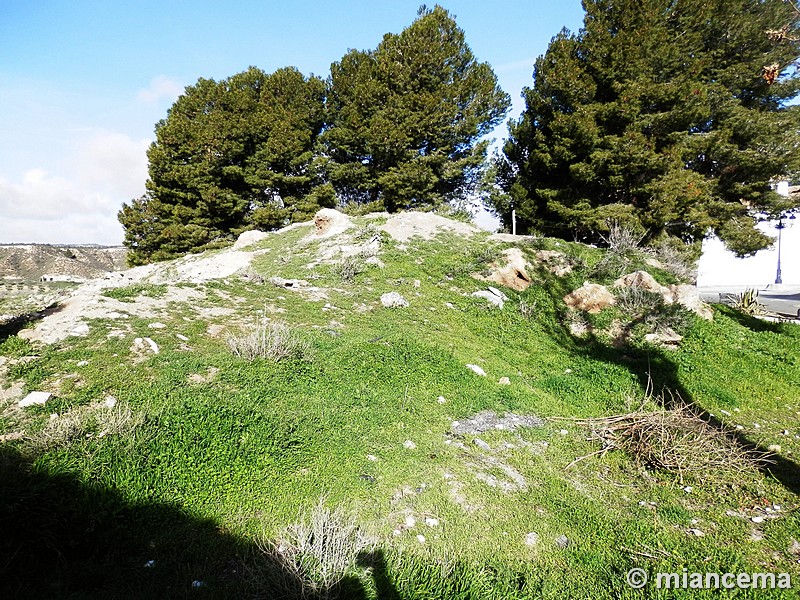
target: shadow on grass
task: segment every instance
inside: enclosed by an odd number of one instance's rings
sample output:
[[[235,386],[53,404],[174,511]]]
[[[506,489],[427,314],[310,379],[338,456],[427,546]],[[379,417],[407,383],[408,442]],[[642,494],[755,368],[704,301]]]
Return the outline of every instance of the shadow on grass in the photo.
[[[56,304],[42,310],[18,315],[0,325],[0,343],[8,338],[17,334],[29,324],[35,322],[53,314],[60,312],[63,308],[63,304]]]
[[[136,503],[126,499],[117,491],[90,481],[82,481],[72,474],[51,474],[11,445],[0,445],[0,574],[0,598],[233,598],[344,598],[358,600],[369,597],[361,581],[354,577],[346,578],[330,589],[312,590],[279,557],[264,551],[251,541],[242,539],[222,530],[215,521],[195,516],[178,506],[155,502]],[[382,551],[363,557],[364,566],[370,566],[380,598],[399,598],[389,579]]]
[[[654,348],[645,350],[627,345],[617,347],[607,343],[592,334],[585,338],[574,337],[558,317],[550,321],[550,333],[557,342],[570,351],[594,360],[624,367],[637,378],[642,390],[651,390],[664,407],[668,409],[678,404],[691,406],[694,414],[744,449],[758,455],[770,455],[770,459],[759,464],[759,470],[766,476],[775,478],[789,491],[800,496],[800,465],[779,455],[774,455],[764,447],[748,438],[745,434],[727,426],[697,403],[682,382],[672,355],[673,351]],[[783,333],[782,324],[765,322],[723,307],[722,313],[738,321],[741,325],[757,332],[766,331]],[[559,294],[551,296],[553,315],[562,315],[565,307]]]

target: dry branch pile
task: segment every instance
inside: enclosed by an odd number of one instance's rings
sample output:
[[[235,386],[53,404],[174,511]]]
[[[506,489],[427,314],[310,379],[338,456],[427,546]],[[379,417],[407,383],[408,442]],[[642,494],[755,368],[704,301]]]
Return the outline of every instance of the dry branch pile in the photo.
[[[697,475],[705,478],[735,474],[753,473],[759,465],[768,460],[769,454],[746,448],[729,432],[712,426],[698,416],[686,404],[674,408],[649,411],[640,411],[600,418],[576,421],[590,429],[591,435],[590,439],[602,443],[602,449],[574,460],[567,468],[591,456],[602,455],[611,450],[617,449],[625,451],[639,463],[677,474],[682,483],[685,475]]]

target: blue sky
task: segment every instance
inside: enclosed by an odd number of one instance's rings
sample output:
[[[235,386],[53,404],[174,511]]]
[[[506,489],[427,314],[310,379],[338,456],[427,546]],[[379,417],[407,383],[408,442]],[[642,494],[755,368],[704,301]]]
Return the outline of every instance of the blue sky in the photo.
[[[303,72],[326,76],[331,62],[338,60],[349,48],[374,49],[385,32],[399,32],[415,19],[420,1],[274,2],[136,1],[2,0],[0,14],[0,242],[89,243],[118,244],[123,234],[115,216],[122,203],[143,194],[146,175],[145,150],[153,138],[153,128],[182,90],[200,77],[221,79],[255,65],[269,72],[284,66],[295,66]],[[521,88],[531,83],[532,63],[562,26],[577,31],[584,15],[579,1],[512,0],[503,2],[456,0],[440,3],[455,16],[477,58],[492,64],[504,90],[512,96],[515,116],[522,107]],[[495,136],[504,137],[507,128],[501,126]]]

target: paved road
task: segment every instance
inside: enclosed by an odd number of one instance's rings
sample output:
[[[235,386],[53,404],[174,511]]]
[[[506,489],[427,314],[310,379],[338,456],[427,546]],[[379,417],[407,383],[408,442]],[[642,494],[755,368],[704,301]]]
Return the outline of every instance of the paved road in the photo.
[[[758,301],[771,311],[785,316],[800,317],[800,286],[780,286],[770,285],[768,286],[749,286],[750,288],[758,291]],[[728,294],[739,294],[746,290],[748,286],[717,286],[699,288],[701,298],[707,302],[718,303]]]

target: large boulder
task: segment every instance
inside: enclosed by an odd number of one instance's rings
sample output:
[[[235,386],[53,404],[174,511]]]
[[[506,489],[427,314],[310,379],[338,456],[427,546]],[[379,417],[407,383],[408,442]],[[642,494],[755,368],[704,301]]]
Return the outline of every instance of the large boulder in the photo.
[[[571,308],[594,314],[598,313],[608,306],[615,304],[616,300],[613,294],[603,285],[584,282],[583,286],[564,296],[563,301]]]
[[[334,209],[327,208],[323,208],[316,213],[313,220],[316,237],[330,237],[344,232],[352,226],[350,219],[344,214]]]

